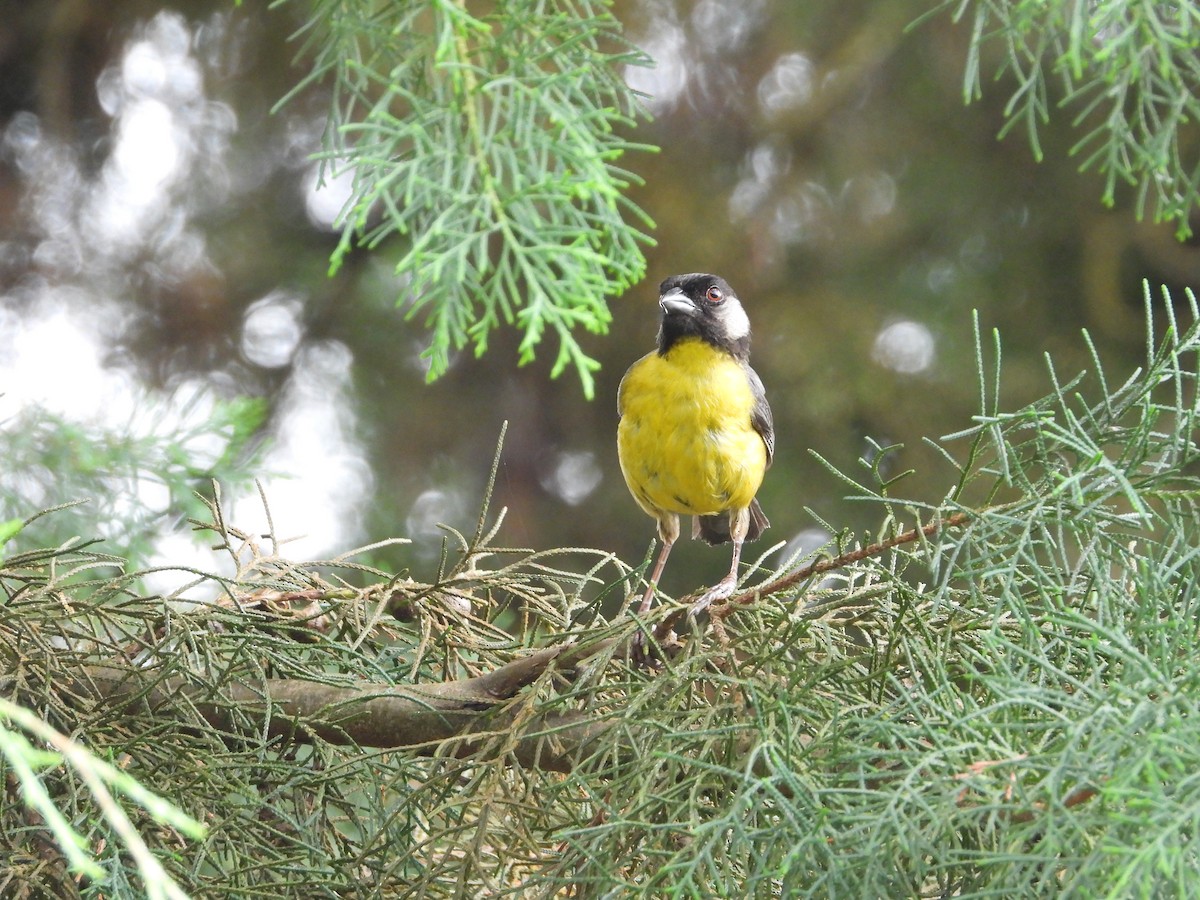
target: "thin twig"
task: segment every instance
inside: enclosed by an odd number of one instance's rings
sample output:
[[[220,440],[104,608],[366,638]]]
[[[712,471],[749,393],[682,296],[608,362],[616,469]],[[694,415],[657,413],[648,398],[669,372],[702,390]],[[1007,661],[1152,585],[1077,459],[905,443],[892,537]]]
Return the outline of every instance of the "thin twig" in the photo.
[[[932,536],[942,529],[962,526],[978,513],[961,511],[944,518],[937,519],[919,528],[915,528],[879,542],[830,558],[818,560],[793,572],[736,594],[710,608],[709,615],[715,621],[719,621],[741,608],[765,597],[779,593],[815,577],[847,566],[865,559],[877,556],[894,547]],[[672,610],[655,629],[655,638],[661,642],[675,625],[687,615],[687,607]]]
[[[759,598],[783,591],[816,576],[844,567],[867,558],[875,557],[894,547],[932,536],[942,529],[961,526],[969,520],[972,514],[964,511],[929,523],[921,528],[915,528],[883,541],[826,559],[816,561],[794,572],[767,583],[732,596],[711,610],[711,616],[722,618],[732,613],[737,607],[756,602]]]

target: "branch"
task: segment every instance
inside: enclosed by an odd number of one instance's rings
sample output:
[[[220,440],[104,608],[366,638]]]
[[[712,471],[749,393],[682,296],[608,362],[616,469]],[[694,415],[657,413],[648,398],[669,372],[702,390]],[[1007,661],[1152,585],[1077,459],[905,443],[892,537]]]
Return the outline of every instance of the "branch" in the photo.
[[[334,744],[387,748],[409,748],[433,755],[453,741],[452,754],[461,758],[480,752],[490,738],[508,735],[504,747],[519,765],[569,773],[611,727],[572,711],[528,715],[527,707],[508,703],[552,668],[567,676],[583,661],[598,654],[626,652],[637,630],[625,635],[577,643],[572,641],[532,652],[483,675],[444,683],[346,686],[296,679],[267,679],[255,684],[226,684],[218,696],[208,687],[152,670],[112,664],[85,666],[76,676],[73,693],[106,703],[140,705],[153,714],[189,706],[213,727],[232,733],[245,729],[245,716],[257,718],[270,736],[305,742],[320,740]],[[731,597],[710,611],[718,622],[745,605],[789,589],[809,579],[936,533],[940,529],[965,525],[972,513],[960,512],[877,543],[814,563]],[[660,644],[687,612],[686,607],[668,611],[653,633]]]
[[[961,511],[947,517],[935,520],[920,528],[915,528],[879,542],[830,558],[818,560],[793,572],[733,595],[710,608],[709,615],[718,622],[743,607],[756,602],[762,598],[782,592],[817,576],[881,554],[897,546],[930,537],[942,529],[965,525],[976,512]],[[685,606],[671,611],[655,629],[655,639],[660,642],[666,640],[672,628],[689,613]]]
[[[831,558],[819,560],[790,574],[732,596],[711,610],[711,616],[718,618],[728,616],[738,607],[756,602],[759,598],[781,592],[818,575],[844,567],[867,558],[877,556],[894,547],[932,536],[942,529],[964,525],[973,514],[963,511],[944,518],[935,520],[920,528],[915,528],[878,543],[873,544]]]
[[[264,719],[267,734],[308,743],[318,739],[334,744],[388,748],[412,748],[434,755],[445,742],[458,740],[451,753],[460,758],[478,752],[489,737],[515,734],[506,747],[521,765],[568,773],[587,754],[594,741],[609,728],[574,712],[550,713],[529,717],[525,709],[504,705],[553,665],[567,673],[586,657],[605,651],[614,641],[607,639],[584,645],[569,644],[543,649],[478,677],[435,684],[342,686],[295,679],[267,679],[256,684],[227,683],[219,695],[182,677],[164,677],[152,670],[114,665],[90,665],[78,671],[72,693],[107,704],[136,705],[153,715],[190,706],[212,727],[229,732],[243,731],[246,716]]]

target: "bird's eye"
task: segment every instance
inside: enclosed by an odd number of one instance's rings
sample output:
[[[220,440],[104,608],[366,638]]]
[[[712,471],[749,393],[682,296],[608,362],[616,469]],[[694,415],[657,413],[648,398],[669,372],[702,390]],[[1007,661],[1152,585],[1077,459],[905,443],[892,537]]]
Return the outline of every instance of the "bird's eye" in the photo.
[[[724,299],[724,295],[720,288],[714,285],[708,288],[705,296],[708,301],[714,304],[720,303]]]

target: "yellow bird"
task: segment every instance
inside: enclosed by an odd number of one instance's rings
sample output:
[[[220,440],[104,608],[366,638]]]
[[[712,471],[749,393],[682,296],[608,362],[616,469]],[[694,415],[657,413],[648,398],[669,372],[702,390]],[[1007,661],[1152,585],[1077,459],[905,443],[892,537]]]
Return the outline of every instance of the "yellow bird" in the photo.
[[[713,544],[733,542],[731,571],[692,606],[693,615],[735,589],[743,541],[756,539],[769,524],[755,497],[774,453],[773,420],[761,380],[749,364],[751,324],[730,284],[716,275],[695,273],[668,277],[660,286],[661,325],[657,337],[657,349],[635,362],[624,375],[618,391],[618,454],[625,481],[637,504],[656,521],[662,544],[638,611],[647,612],[666,560],[680,533],[679,515],[693,515],[693,535]]]

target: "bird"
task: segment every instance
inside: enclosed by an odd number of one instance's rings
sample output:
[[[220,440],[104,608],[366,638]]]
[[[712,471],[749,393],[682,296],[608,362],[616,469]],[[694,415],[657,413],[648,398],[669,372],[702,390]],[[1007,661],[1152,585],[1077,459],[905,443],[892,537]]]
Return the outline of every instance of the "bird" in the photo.
[[[659,287],[660,324],[655,349],[632,364],[619,383],[617,440],[619,463],[627,486],[638,506],[656,522],[661,546],[637,612],[647,614],[671,549],[680,535],[680,515],[693,515],[692,536],[714,545],[733,542],[732,563],[727,576],[706,591],[688,610],[692,617],[735,591],[743,542],[757,539],[770,524],[755,496],[774,457],[775,439],[772,415],[761,379],[749,364],[751,335],[749,319],[734,289],[721,277],[703,272],[670,276]]]

